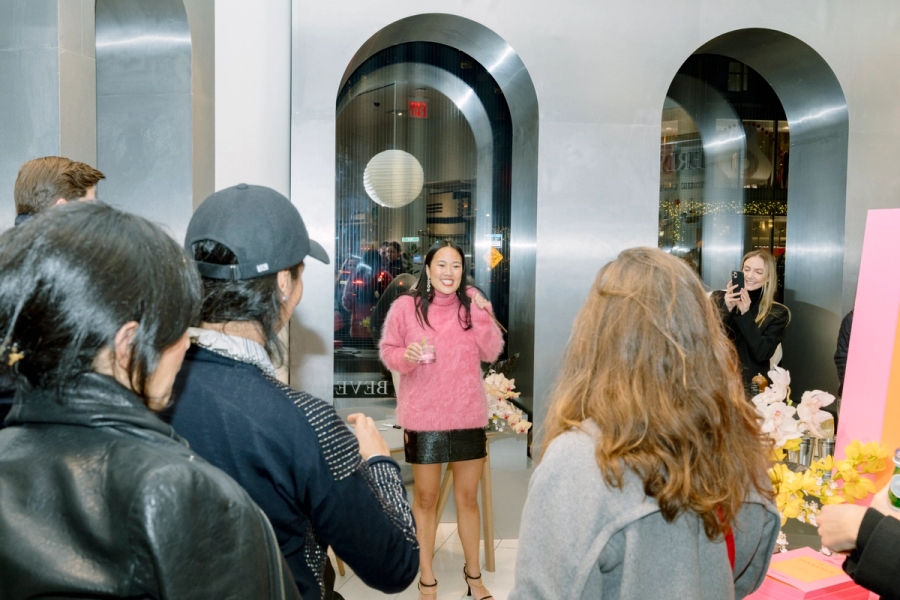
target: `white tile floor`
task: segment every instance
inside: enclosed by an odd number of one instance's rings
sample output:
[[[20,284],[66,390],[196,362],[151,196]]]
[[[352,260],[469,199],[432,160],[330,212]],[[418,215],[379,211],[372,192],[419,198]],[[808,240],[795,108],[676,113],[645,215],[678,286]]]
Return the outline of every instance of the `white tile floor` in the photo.
[[[429,598],[435,600],[455,600],[468,599],[462,573],[464,558],[461,543],[457,533],[456,523],[445,522],[439,524],[435,544],[436,550],[433,564],[438,585],[438,594]],[[495,572],[484,571],[483,541],[481,545],[482,575],[485,585],[496,600],[505,600],[512,588],[518,544],[518,539],[495,539]],[[347,600],[366,600],[394,598],[404,600],[416,600],[418,592],[415,583],[398,595],[383,594],[366,586],[349,568],[345,566],[346,574],[342,577],[338,573],[334,588]]]

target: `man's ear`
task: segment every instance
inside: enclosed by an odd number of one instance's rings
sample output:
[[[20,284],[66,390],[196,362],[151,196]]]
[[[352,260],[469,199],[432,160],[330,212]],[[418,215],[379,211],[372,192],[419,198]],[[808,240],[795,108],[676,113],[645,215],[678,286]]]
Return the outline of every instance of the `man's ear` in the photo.
[[[127,374],[134,351],[133,343],[139,326],[138,322],[134,321],[129,321],[122,326],[117,332],[114,340],[115,360],[115,368],[120,369],[123,373]]]
[[[66,204],[68,201],[64,198],[60,198],[55,201],[54,206],[57,206],[62,204]]]

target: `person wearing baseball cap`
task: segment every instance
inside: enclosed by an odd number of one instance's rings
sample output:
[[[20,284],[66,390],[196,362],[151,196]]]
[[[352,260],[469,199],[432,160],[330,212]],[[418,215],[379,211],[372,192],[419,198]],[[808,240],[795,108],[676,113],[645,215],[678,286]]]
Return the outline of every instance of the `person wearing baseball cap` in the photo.
[[[303,598],[341,598],[333,591],[334,573],[326,552],[329,545],[367,585],[386,593],[400,593],[415,579],[419,564],[414,522],[398,467],[371,418],[352,414],[353,434],[342,422],[331,405],[277,381],[275,368],[285,362],[285,352],[278,335],[303,297],[302,274],[308,257],[329,265],[329,256],[320,244],[310,239],[301,215],[288,199],[268,187],[242,184],[213,193],[197,209],[188,226],[184,248],[194,258],[204,284],[200,327],[188,329],[192,343],[173,389],[174,403],[166,417],[197,453],[238,481],[268,516]]]

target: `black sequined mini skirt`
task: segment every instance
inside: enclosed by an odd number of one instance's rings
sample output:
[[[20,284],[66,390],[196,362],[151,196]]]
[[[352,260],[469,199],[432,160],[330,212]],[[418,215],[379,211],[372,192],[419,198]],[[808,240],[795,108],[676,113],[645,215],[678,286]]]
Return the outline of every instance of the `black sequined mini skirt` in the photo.
[[[411,464],[428,464],[454,462],[484,458],[486,454],[486,434],[483,428],[437,431],[419,431],[405,430],[404,439],[405,461]]]

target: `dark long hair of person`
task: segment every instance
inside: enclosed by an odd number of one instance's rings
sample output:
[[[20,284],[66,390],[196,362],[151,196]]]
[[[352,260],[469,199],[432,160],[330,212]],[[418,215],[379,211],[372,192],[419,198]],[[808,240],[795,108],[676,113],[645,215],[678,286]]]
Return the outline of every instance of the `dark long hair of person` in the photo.
[[[645,494],[656,499],[665,520],[670,522],[689,510],[702,520],[706,535],[713,541],[737,521],[737,514],[750,488],[771,500],[772,488],[767,472],[772,443],[761,433],[759,418],[751,404],[746,401],[736,351],[724,332],[717,310],[708,300],[701,281],[686,263],[655,248],[632,248],[601,269],[574,324],[562,368],[545,423],[545,448],[556,437],[592,419],[601,431],[595,445],[595,459],[608,486],[622,487],[624,470],[632,470],[642,480]]]
[[[0,370],[20,386],[62,390],[83,374],[92,371],[95,359],[103,349],[113,349],[118,330],[131,320],[138,323],[127,370],[135,393],[147,404],[146,383],[156,368],[161,352],[179,340],[200,312],[200,277],[185,251],[158,226],[140,217],[110,207],[98,202],[74,202],[45,211],[24,225],[8,230],[0,236]],[[11,353],[21,355],[18,361],[11,360]]]
[[[465,255],[461,248],[451,240],[445,239],[434,243],[427,252],[424,259],[424,265],[430,267],[436,253],[443,248],[451,248],[459,254],[462,265],[462,280],[456,292],[460,305],[458,316],[460,324],[464,330],[471,329],[471,300],[466,291],[467,272]],[[419,324],[431,326],[428,320],[428,309],[435,296],[435,290],[433,285],[429,293],[428,288],[428,276],[427,271],[424,267],[414,288],[410,290],[409,294],[415,297],[416,317]]]
[[[200,318],[205,323],[248,322],[255,323],[265,340],[265,349],[276,365],[283,365],[285,358],[283,345],[277,335],[283,323],[281,323],[282,294],[277,285],[277,272],[264,276],[236,281],[202,278],[203,286],[203,299]],[[195,260],[220,265],[238,264],[236,255],[225,246],[211,240],[204,240],[194,244],[192,249]],[[289,269],[292,280],[297,281],[301,262]]]

